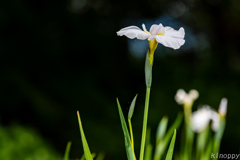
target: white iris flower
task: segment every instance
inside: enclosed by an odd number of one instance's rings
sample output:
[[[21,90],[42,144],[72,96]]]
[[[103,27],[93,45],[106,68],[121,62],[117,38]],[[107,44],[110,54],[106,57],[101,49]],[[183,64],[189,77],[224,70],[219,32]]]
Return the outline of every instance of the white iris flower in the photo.
[[[185,32],[183,28],[182,27],[177,31],[172,28],[167,26],[165,28],[161,23],[158,25],[152,25],[149,32],[146,29],[145,25],[143,23],[142,26],[143,30],[136,26],[131,26],[124,28],[117,32],[117,35],[122,36],[124,35],[131,39],[136,38],[142,40],[148,39],[149,43],[150,51],[155,51],[156,48],[158,43],[160,43],[165,46],[168,47],[175,49],[179,49],[185,42],[184,38],[185,34]]]
[[[192,113],[191,120],[192,129],[196,132],[198,132],[198,133],[204,130],[208,125],[210,121],[212,121],[211,126],[212,130],[217,131],[219,128],[220,124],[220,120],[221,118],[225,118],[227,110],[227,100],[226,98],[222,98],[219,108],[218,112],[217,112],[209,107],[210,106],[205,106],[197,110],[196,112]]]
[[[205,106],[192,113],[191,121],[191,125],[193,130],[198,133],[203,131],[208,125],[210,122],[211,121],[212,121],[211,126],[212,130],[217,131],[219,127],[220,123],[220,117],[218,113],[210,108],[209,106]]]

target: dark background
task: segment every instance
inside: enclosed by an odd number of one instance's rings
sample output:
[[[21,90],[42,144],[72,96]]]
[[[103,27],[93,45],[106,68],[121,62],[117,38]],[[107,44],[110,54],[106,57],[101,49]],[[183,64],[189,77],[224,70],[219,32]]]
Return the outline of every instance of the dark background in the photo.
[[[135,94],[139,94],[132,122],[134,131],[137,156],[139,152],[145,94],[144,67],[144,55],[147,50],[148,41],[130,40],[125,37],[117,37],[116,32],[122,28],[132,25],[136,25],[140,27],[142,23],[146,23],[147,30],[153,24],[163,23],[164,26],[170,26],[176,29],[184,26],[186,34],[186,43],[178,50],[162,47],[160,43],[155,54],[155,58],[153,70],[153,82],[151,95],[148,125],[152,128],[152,139],[154,143],[155,131],[159,121],[163,115],[168,115],[171,123],[182,108],[174,100],[174,96],[179,87],[188,91],[192,89],[197,89],[201,95],[194,105],[193,110],[202,104],[208,104],[217,110],[221,99],[225,96],[229,101],[227,117],[227,124],[221,147],[221,153],[239,153],[240,131],[239,117],[240,109],[240,44],[240,1],[234,0],[150,0],[146,1],[126,0],[70,0],[46,1],[15,0],[9,1],[0,1],[0,76],[0,110],[1,126],[7,126],[14,123],[34,129],[62,155],[69,140],[73,142],[70,157],[79,159],[83,153],[77,119],[76,110],[80,111],[84,129],[91,151],[96,152],[104,151],[107,159],[126,159],[123,136],[116,104],[116,97],[118,97],[126,116],[130,103]],[[140,46],[140,51],[134,53]]]

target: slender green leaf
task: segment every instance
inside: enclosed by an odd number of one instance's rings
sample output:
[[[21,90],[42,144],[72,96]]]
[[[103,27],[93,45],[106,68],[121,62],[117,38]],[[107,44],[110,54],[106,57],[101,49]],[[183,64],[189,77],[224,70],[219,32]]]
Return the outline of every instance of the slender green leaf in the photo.
[[[159,131],[158,129],[157,134],[159,134],[161,135],[157,135],[158,141],[157,140],[154,156],[154,160],[160,160],[164,154],[165,150],[166,150],[172,135],[174,132],[175,128],[178,129],[181,123],[183,118],[183,114],[181,113],[179,113],[176,119],[169,129],[168,130],[166,134],[164,136],[164,131]],[[162,128],[164,129],[168,126],[165,126],[167,122],[166,119],[163,118],[160,123],[159,125],[162,123]],[[159,126],[159,127],[160,129],[161,127]],[[162,137],[163,136],[165,137]]]
[[[134,111],[136,100],[138,94],[137,94],[132,101],[130,107],[128,114],[128,119],[131,119]]]
[[[96,160],[103,160],[105,156],[105,153],[101,152],[100,152],[97,157]]]
[[[144,160],[152,160],[152,146],[150,140],[151,136],[151,132],[149,128],[147,131],[146,140],[146,149],[144,157]]]
[[[220,120],[220,124],[219,128],[215,134],[214,136],[213,149],[213,153],[219,153],[220,145],[221,145],[221,141],[225,128],[226,123],[226,119],[221,117]],[[219,158],[214,158],[217,159]]]
[[[183,114],[181,113],[179,113],[176,119],[172,125],[168,130],[164,138],[164,142],[167,143],[168,143],[171,137],[171,136],[176,128],[177,129],[178,129],[181,123],[183,118]]]
[[[85,155],[83,154],[80,160],[85,160]]]
[[[209,130],[210,132],[209,125],[206,129],[199,133],[198,132],[197,139],[197,145],[196,158],[199,159],[200,155],[201,157],[203,153],[205,148],[206,148],[206,145],[208,140],[209,134]]]
[[[71,146],[71,142],[70,140],[67,144],[67,145],[64,156],[63,160],[69,160],[69,154]]]
[[[131,145],[130,137],[129,134],[125,120],[124,115],[123,115],[121,107],[119,102],[117,98],[117,102],[120,118],[121,122],[124,135],[125,142],[125,146],[128,159],[129,160],[136,160],[135,155],[135,154]]]
[[[201,160],[209,160],[213,158],[211,158],[212,148],[212,143],[213,145],[211,138],[209,142],[207,145],[206,150],[204,154],[202,154],[202,156]]]
[[[185,141],[184,152],[183,159],[186,160],[192,160],[192,155],[193,145],[195,133],[193,131],[189,123],[185,123]]]
[[[167,153],[166,160],[172,160],[172,156],[173,154],[174,148],[176,137],[176,130],[175,128],[174,134],[171,141],[169,148]]]
[[[167,128],[168,121],[168,117],[164,116],[159,123],[156,136],[156,140],[157,144],[164,136]]]
[[[83,154],[80,160],[85,160],[85,154]],[[91,154],[93,159],[94,157],[95,159],[96,154],[97,153],[93,153]]]
[[[93,158],[91,154],[90,150],[88,146],[87,141],[85,137],[85,136],[82,125],[80,117],[79,111],[77,111],[78,120],[79,124],[80,132],[82,140],[83,147],[84,151],[84,153],[86,160],[93,160]]]
[[[136,95],[133,100],[130,107],[128,114],[128,120],[130,132],[131,140],[131,144],[134,151],[134,142],[133,131],[132,127],[131,120],[134,110],[136,101],[137,95]]]

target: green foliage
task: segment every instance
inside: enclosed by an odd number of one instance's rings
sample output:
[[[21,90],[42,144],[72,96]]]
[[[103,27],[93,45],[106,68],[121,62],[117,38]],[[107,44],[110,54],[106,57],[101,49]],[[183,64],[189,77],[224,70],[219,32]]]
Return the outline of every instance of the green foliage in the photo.
[[[128,114],[128,120],[130,132],[131,140],[132,148],[134,151],[134,142],[133,131],[132,127],[131,120],[134,110],[136,101],[137,95],[136,95],[133,100],[130,107]]]
[[[87,140],[86,140],[82,125],[79,112],[77,111],[78,120],[79,124],[80,132],[82,140],[83,150],[84,148],[84,153],[86,160],[93,160],[93,158],[87,143]]]
[[[101,152],[97,155],[96,160],[103,160],[105,156],[105,153]]]
[[[17,125],[12,125],[8,127],[0,127],[0,159],[3,160],[34,160],[45,160],[60,159],[60,155],[34,130]]]
[[[69,160],[69,154],[71,146],[71,142],[69,141],[66,148],[63,160]]]
[[[130,138],[127,126],[125,120],[124,115],[123,115],[121,107],[119,102],[117,98],[117,104],[119,112],[121,123],[124,134],[125,143],[126,153],[127,151],[127,156],[128,160],[136,160],[134,151],[132,147]]]
[[[173,153],[174,149],[174,146],[176,138],[176,131],[175,129],[174,134],[171,141],[169,148],[167,153],[166,160],[172,160]]]
[[[166,133],[167,126],[168,120],[168,118],[167,117],[163,117],[159,124],[157,131],[156,140],[156,145],[154,157],[154,160],[160,160],[164,154],[165,152],[172,135],[173,134],[175,129],[178,129],[181,123],[183,118],[183,114],[181,113],[179,113],[176,119],[169,129],[168,129]]]
[[[151,132],[149,128],[147,131],[146,138],[146,148],[144,158],[144,160],[151,160],[152,158],[152,148],[153,148],[150,141],[151,136]]]
[[[128,119],[132,120],[131,119],[134,111],[136,101],[137,95],[136,95],[131,103],[130,108],[128,114]]]

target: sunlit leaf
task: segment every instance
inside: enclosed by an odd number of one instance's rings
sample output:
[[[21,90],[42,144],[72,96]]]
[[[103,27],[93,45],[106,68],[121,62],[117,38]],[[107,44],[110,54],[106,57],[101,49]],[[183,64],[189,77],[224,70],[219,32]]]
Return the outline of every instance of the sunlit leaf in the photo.
[[[172,156],[173,154],[174,148],[176,137],[176,131],[175,129],[174,134],[171,141],[169,148],[167,153],[166,160],[172,160]]]
[[[83,147],[84,151],[84,153],[86,160],[93,160],[93,158],[87,143],[87,140],[86,140],[82,125],[79,112],[77,111],[78,120],[79,124],[80,132],[82,140]]]

